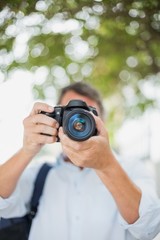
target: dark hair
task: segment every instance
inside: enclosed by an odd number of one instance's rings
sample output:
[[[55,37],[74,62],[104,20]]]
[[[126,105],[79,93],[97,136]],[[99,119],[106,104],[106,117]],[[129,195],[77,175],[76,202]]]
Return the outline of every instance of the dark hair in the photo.
[[[104,117],[104,108],[102,102],[102,98],[99,92],[89,84],[88,83],[80,82],[75,82],[77,83],[73,83],[61,89],[61,91],[58,100],[58,104],[60,103],[64,95],[69,91],[73,91],[81,95],[89,98],[95,101],[99,107],[102,118]]]

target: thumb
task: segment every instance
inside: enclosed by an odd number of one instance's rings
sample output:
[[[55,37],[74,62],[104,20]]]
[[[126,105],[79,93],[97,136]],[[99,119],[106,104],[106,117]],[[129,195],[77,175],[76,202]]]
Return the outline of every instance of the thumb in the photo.
[[[95,120],[96,126],[98,132],[98,136],[99,135],[106,137],[107,130],[106,129],[104,123],[101,119],[100,117],[96,116],[93,114],[93,116]]]

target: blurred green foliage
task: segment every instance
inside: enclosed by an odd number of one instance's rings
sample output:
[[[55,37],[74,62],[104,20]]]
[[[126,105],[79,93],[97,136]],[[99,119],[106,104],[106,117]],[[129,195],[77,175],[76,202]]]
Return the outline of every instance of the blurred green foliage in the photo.
[[[47,98],[47,89],[54,86],[57,90],[70,82],[83,80],[89,82],[95,86],[101,91],[108,109],[109,115],[108,122],[110,125],[111,131],[120,124],[126,114],[131,117],[141,114],[149,107],[159,107],[160,103],[153,91],[160,87],[160,0],[150,0],[146,1],[138,0],[133,1],[101,0],[83,0],[79,1],[75,0],[51,0],[29,1],[9,0],[7,1],[0,1],[0,71],[3,76],[3,81],[7,80],[8,74],[12,71],[20,68],[26,69],[34,74],[41,69],[46,71],[45,80],[40,83],[35,82],[33,90],[35,98],[42,99]],[[149,95],[146,89],[146,84],[151,87],[153,93]]]

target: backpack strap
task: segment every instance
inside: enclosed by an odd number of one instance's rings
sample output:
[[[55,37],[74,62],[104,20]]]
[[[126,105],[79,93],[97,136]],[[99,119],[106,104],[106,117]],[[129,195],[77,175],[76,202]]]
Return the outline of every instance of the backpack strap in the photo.
[[[44,163],[40,169],[37,176],[35,181],[34,188],[30,204],[30,211],[28,215],[28,216],[30,220],[31,222],[35,216],[37,212],[38,207],[40,198],[41,197],[45,182],[47,175],[49,171],[53,166],[50,165],[46,163]]]
[[[9,218],[10,219],[1,218],[0,221],[0,240],[1,240],[1,238],[6,240],[9,239],[13,238],[14,239],[15,231],[17,231],[17,226],[21,231],[23,235],[23,238],[22,237],[20,238],[17,237],[17,232],[16,233],[16,237],[15,239],[28,239],[28,237],[30,230],[33,218],[34,218],[37,212],[40,197],[41,197],[45,182],[47,175],[49,171],[53,166],[50,165],[46,163],[44,163],[41,167],[38,173],[35,181],[34,188],[30,203],[30,212],[25,215],[26,216],[21,217]],[[4,235],[4,237],[2,237],[2,232]],[[16,229],[14,231],[13,233],[13,229]],[[9,236],[9,238],[6,237]]]

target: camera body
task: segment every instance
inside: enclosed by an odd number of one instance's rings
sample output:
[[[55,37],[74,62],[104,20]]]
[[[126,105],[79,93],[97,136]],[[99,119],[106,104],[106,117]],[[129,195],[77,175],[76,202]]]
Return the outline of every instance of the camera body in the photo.
[[[96,135],[97,133],[96,124],[94,118],[90,112],[91,112],[95,115],[98,116],[98,114],[96,110],[96,108],[87,105],[84,101],[80,100],[70,100],[68,104],[64,106],[58,105],[54,107],[54,111],[51,113],[46,112],[42,111],[41,113],[53,118],[59,123],[59,126],[62,126],[65,134],[67,134],[70,139],[77,141],[82,141],[86,140],[92,136]]]

